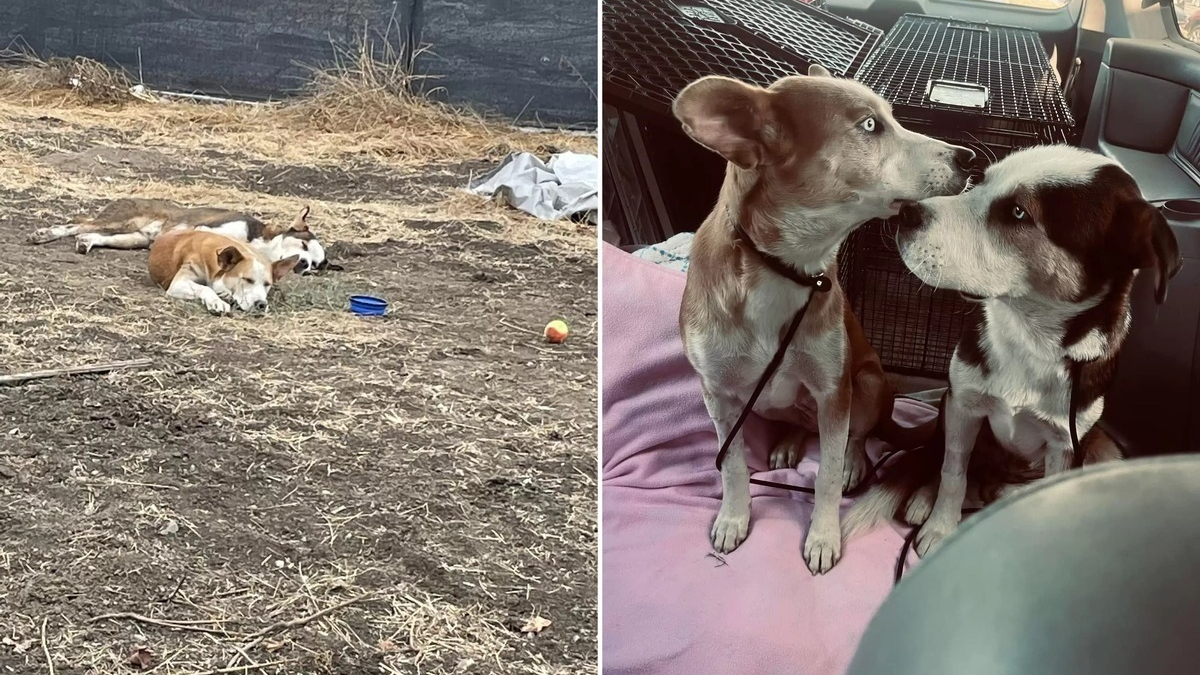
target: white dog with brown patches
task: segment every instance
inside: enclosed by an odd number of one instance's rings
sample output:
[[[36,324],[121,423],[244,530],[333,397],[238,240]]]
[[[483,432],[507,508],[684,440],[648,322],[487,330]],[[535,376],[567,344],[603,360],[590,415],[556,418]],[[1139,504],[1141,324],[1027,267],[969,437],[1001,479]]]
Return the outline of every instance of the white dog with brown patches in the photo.
[[[1058,144],[1019,151],[988,168],[981,183],[966,193],[903,205],[896,219],[898,248],[906,265],[926,283],[978,298],[981,307],[962,335],[952,358],[944,410],[944,443],[935,452],[912,453],[888,471],[887,478],[856,502],[846,519],[848,537],[902,511],[908,523],[923,524],[915,542],[919,555],[926,555],[957,527],[967,495],[984,503],[1039,475],[1054,475],[1075,464],[1070,422],[1074,389],[1076,431],[1084,464],[1119,458],[1120,452],[1095,425],[1104,408],[1104,395],[1114,375],[1117,356],[1130,325],[1130,293],[1137,270],[1151,270],[1156,276],[1156,301],[1165,300],[1167,283],[1182,264],[1174,234],[1158,210],[1144,200],[1134,179],[1111,158]]]
[[[296,256],[270,262],[243,243],[215,233],[182,229],[160,235],[151,247],[148,264],[151,277],[170,297],[182,300],[198,300],[213,314],[228,314],[234,305],[245,312],[262,312],[268,310],[271,287],[282,277],[293,270],[298,260]]]
[[[786,77],[765,89],[722,77],[705,77],[682,90],[672,110],[692,138],[730,162],[716,207],[697,232],[679,322],[689,360],[700,375],[705,402],[723,445],[796,311],[807,301],[810,307],[780,366],[753,409],[761,416],[798,426],[771,454],[772,467],[798,464],[804,436],[796,404],[810,393],[816,402],[821,453],[813,519],[802,551],[812,573],[828,572],[840,557],[839,503],[844,489],[858,483],[866,474],[865,438],[884,423],[890,425],[893,400],[881,367],[836,282],[835,258],[842,241],[865,221],[894,214],[897,202],[959,192],[964,188],[974,153],[904,129],[892,116],[889,104],[860,83],[831,77],[825,69],[814,65],[807,76]],[[712,545],[720,552],[732,551],[748,536],[750,519],[749,475],[741,432],[734,437],[721,470],[724,497],[711,531]],[[823,273],[834,283],[831,291],[819,294],[771,269],[779,263],[810,277]]]
[[[307,220],[310,210],[305,206],[287,229],[269,225],[247,214],[226,209],[205,207],[187,208],[166,200],[135,198],[122,198],[109,203],[95,217],[80,217],[66,225],[41,228],[33,232],[28,239],[32,244],[44,244],[71,236],[76,237],[76,251],[85,254],[95,248],[136,249],[148,248],[160,234],[179,228],[214,232],[248,244],[256,251],[271,261],[297,257],[297,273],[306,274],[331,268],[324,247],[308,227]]]

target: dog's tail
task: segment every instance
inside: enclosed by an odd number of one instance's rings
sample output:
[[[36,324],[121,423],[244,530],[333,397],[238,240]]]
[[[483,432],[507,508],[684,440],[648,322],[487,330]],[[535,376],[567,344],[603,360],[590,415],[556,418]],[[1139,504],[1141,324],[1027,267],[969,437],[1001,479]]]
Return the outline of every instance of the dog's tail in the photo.
[[[843,521],[843,538],[847,540],[893,519],[912,494],[929,482],[937,480],[942,459],[940,415],[922,424],[911,427],[900,425],[893,418],[894,398],[891,405],[885,405],[880,421],[874,430],[874,435],[889,444],[899,455],[880,469],[882,474],[851,507]]]
[[[944,453],[942,443],[928,442],[920,446],[908,446],[897,457],[881,469],[882,476],[852,505],[842,521],[843,539],[847,541],[896,518],[914,493],[926,485],[935,484],[938,479]],[[926,440],[930,440],[933,432],[922,427],[916,428],[927,432]]]

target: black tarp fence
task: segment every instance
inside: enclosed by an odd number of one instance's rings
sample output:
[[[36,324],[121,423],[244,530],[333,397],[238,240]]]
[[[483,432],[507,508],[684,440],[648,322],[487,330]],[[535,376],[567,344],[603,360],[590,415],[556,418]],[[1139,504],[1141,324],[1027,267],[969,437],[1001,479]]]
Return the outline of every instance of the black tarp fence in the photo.
[[[412,72],[429,77],[419,84],[444,100],[499,114],[523,124],[596,128],[597,26],[596,0],[461,0],[103,0],[0,0],[0,35],[19,45],[24,44],[42,56],[84,56],[124,68],[134,80],[156,89],[253,99],[280,99],[294,94],[307,81],[308,67],[331,64],[336,46],[350,47],[367,32],[377,45],[385,40],[412,61]]]

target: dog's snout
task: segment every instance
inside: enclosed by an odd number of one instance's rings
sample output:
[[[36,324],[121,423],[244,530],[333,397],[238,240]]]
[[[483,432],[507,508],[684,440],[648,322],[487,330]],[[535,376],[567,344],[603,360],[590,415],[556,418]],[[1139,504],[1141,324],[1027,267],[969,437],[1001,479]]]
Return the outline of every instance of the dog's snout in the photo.
[[[268,306],[267,302],[263,300],[259,300],[254,303],[253,307],[254,311],[262,312],[267,310]]]
[[[892,218],[892,221],[902,229],[919,227],[922,223],[924,218],[924,208],[919,202],[907,200],[901,203],[898,214]]]
[[[977,154],[969,148],[959,147],[954,150],[954,158],[956,166],[964,172],[968,172],[973,168],[973,164]]]

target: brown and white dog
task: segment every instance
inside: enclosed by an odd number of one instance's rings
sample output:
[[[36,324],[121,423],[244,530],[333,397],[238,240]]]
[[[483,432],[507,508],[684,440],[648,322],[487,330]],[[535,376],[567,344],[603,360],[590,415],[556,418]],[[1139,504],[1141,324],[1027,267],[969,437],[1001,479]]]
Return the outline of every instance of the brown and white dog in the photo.
[[[835,259],[840,245],[853,230],[870,219],[894,214],[897,202],[959,192],[966,186],[971,152],[904,129],[893,117],[888,103],[857,81],[833,78],[825,69],[814,65],[807,76],[786,77],[765,89],[722,77],[705,77],[683,89],[672,109],[690,137],[730,162],[717,205],[697,232],[679,322],[688,358],[700,376],[705,403],[715,424],[719,442],[724,444],[795,312],[807,301],[810,307],[780,366],[754,408],[761,417],[801,425],[797,403],[810,392],[816,404],[821,451],[813,520],[804,544],[804,556],[812,573],[828,572],[840,557],[839,503],[844,488],[856,485],[866,473],[865,437],[881,423],[891,423],[892,397],[880,365],[836,281]],[[748,536],[750,516],[749,476],[741,432],[733,440],[722,468],[723,501],[711,531],[712,545],[720,552],[732,551]],[[771,270],[764,262],[764,251],[805,275],[826,274],[834,283],[830,292],[816,293]],[[771,467],[797,465],[805,433],[798,427],[772,451]],[[754,246],[737,235],[740,226]]]
[[[1144,200],[1134,179],[1112,159],[1063,144],[1021,150],[988,168],[981,183],[966,193],[903,205],[896,219],[899,253],[912,272],[931,286],[959,291],[980,301],[979,311],[960,339],[951,362],[944,408],[944,452],[910,453],[853,506],[846,519],[847,538],[897,514],[905,504],[904,517],[910,524],[923,524],[915,543],[919,555],[927,554],[957,527],[966,497],[986,503],[1021,483],[1069,469],[1075,459],[1069,429],[1072,362],[1080,364],[1076,423],[1084,464],[1120,458],[1120,451],[1095,424],[1103,413],[1104,395],[1115,373],[1116,359],[1130,324],[1130,292],[1137,270],[1151,270],[1156,276],[1156,300],[1164,301],[1168,283],[1183,264],[1174,235],[1160,212]]]
[[[110,203],[94,217],[79,218],[66,225],[41,228],[29,235],[30,243],[43,244],[71,236],[76,236],[76,251],[87,254],[94,248],[139,249],[148,248],[161,233],[178,228],[215,232],[248,244],[271,262],[295,256],[298,261],[296,271],[302,274],[322,271],[330,267],[324,247],[307,226],[308,207],[304,207],[288,228],[270,226],[247,214],[225,209],[208,207],[186,208],[170,201],[138,198],[123,198]]]
[[[150,248],[148,265],[151,278],[173,298],[184,300],[200,300],[211,313],[228,314],[234,305],[246,312],[261,312],[268,309],[270,291],[275,282],[295,268],[298,258],[294,256],[271,262],[243,243],[217,233],[186,229],[176,229],[158,236]]]

